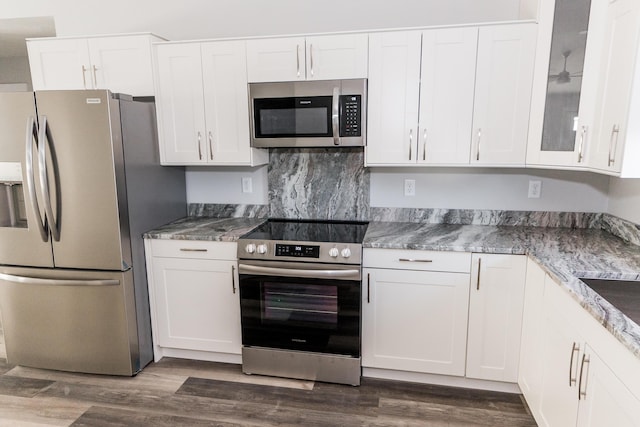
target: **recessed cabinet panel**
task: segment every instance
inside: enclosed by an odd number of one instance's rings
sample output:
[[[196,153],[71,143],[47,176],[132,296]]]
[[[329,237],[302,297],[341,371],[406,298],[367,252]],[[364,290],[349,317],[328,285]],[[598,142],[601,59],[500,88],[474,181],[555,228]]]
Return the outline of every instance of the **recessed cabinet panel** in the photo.
[[[33,90],[58,89],[62,90],[79,89],[93,89],[92,85],[88,45],[85,39],[49,39],[45,40],[31,40],[27,41],[29,61],[31,72]]]

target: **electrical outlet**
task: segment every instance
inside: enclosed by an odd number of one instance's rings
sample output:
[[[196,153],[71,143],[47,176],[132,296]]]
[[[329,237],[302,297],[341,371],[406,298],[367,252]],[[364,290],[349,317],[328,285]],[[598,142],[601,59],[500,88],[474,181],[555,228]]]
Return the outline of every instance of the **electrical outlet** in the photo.
[[[242,192],[245,193],[252,193],[252,178],[250,177],[242,177]]]
[[[541,192],[542,182],[539,180],[530,180],[529,183],[528,194],[528,198],[540,198],[541,196]]]
[[[404,195],[407,196],[415,196],[416,185],[416,181],[412,179],[405,179],[404,182]]]

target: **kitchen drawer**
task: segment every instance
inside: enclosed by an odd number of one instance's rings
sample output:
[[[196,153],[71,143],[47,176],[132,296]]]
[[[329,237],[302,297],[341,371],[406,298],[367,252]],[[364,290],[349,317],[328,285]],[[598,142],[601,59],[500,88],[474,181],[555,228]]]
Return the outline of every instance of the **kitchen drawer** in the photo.
[[[471,268],[471,253],[411,250],[365,248],[363,252],[363,266],[371,268],[395,269],[410,270],[433,271],[469,273]]]
[[[234,242],[219,242],[205,241],[183,240],[169,240],[153,239],[150,243],[152,253],[151,256],[156,257],[178,258],[201,259],[231,260],[235,261],[237,258],[237,244]]]

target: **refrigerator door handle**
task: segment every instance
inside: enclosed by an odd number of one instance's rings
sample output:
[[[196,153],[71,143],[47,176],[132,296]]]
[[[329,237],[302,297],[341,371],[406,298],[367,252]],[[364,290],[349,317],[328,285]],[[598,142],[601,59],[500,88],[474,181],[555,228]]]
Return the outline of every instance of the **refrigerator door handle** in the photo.
[[[0,273],[0,279],[16,283],[52,286],[116,286],[120,284],[119,280],[112,279],[98,280],[85,280],[63,279],[50,279],[36,278],[24,276],[12,275],[13,274]]]
[[[27,190],[36,219],[37,227],[43,242],[47,242],[49,237],[47,227],[41,215],[35,188],[35,177],[33,165],[33,147],[36,142],[34,141],[34,137],[37,138],[37,129],[34,116],[30,116],[27,122],[26,135],[26,144],[25,149],[26,157],[25,161],[26,169],[26,178]]]
[[[49,188],[49,182],[47,173],[46,150],[48,139],[50,135],[48,131],[47,116],[43,115],[40,119],[39,139],[38,154],[39,176],[43,194],[45,212],[50,225],[52,237],[55,241],[60,241],[60,233],[53,210]]]

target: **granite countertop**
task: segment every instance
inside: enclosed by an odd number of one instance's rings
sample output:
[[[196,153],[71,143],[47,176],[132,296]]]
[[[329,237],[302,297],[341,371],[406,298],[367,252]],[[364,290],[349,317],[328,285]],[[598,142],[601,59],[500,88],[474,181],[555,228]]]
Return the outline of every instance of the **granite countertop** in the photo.
[[[578,278],[599,278],[640,280],[640,248],[600,229],[579,229],[507,226],[463,225],[382,222],[371,222],[362,245],[366,248],[408,249],[510,254],[528,254],[583,307],[624,345],[640,358],[640,326],[622,313],[585,284]]]
[[[214,241],[235,242],[243,235],[247,233],[264,222],[266,219],[256,218],[246,218],[242,217],[224,218],[196,217],[190,216],[175,221],[150,231],[144,234],[144,238],[149,239],[194,240],[207,241]]]
[[[507,254],[525,254],[531,257],[599,322],[640,359],[640,326],[623,314],[586,285],[578,278],[607,278],[631,280],[640,280],[640,247],[629,243],[601,229],[586,228],[580,229],[548,227],[475,225],[437,224],[414,222],[388,222],[374,221],[369,223],[363,244],[364,248],[408,249]],[[232,242],[263,223],[265,219],[240,217],[226,218],[194,217],[190,216],[145,233],[144,237],[150,239],[166,239],[220,241]]]

